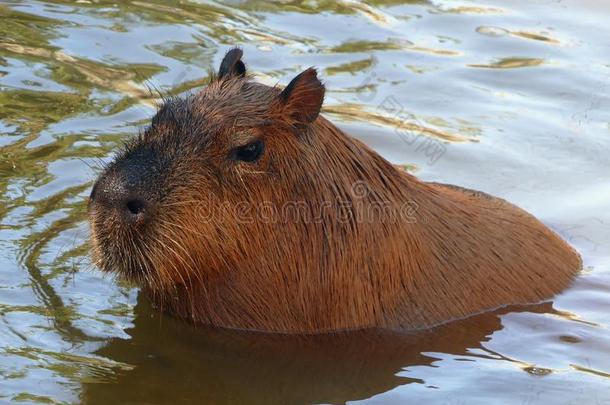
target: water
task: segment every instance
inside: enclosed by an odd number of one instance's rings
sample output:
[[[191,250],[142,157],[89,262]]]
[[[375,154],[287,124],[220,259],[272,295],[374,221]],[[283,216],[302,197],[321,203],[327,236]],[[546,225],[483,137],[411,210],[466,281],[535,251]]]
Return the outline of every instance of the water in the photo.
[[[339,403],[354,401],[383,404],[428,401],[435,403],[610,403],[610,60],[610,3],[598,1],[559,0],[466,2],[450,1],[257,1],[231,0],[224,2],[108,2],[104,1],[0,2],[0,402],[37,403]],[[425,333],[371,336],[367,333],[302,340],[195,329],[155,313],[135,288],[115,282],[92,267],[87,255],[86,198],[100,163],[109,159],[117,146],[144,126],[153,112],[158,93],[177,94],[202,86],[210,66],[217,67],[224,52],[234,44],[242,45],[249,70],[267,84],[284,83],[305,67],[316,65],[328,86],[325,114],[351,134],[365,141],[394,163],[406,166],[420,177],[475,188],[509,199],[541,218],[582,253],[586,268],[574,285],[550,303],[482,315]]]

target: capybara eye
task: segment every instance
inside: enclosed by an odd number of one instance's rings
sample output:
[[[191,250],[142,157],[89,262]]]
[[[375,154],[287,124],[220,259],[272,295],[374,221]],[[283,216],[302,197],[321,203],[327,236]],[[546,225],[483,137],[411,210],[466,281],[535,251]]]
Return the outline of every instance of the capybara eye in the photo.
[[[233,159],[242,161],[247,162],[254,162],[260,158],[264,150],[264,142],[261,140],[257,140],[246,145],[235,148],[232,153]]]

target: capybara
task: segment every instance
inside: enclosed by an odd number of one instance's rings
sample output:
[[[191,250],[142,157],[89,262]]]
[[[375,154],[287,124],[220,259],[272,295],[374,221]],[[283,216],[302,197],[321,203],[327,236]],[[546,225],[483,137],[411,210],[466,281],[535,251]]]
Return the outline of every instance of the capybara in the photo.
[[[325,88],[312,67],[299,74],[283,89],[254,82],[246,73],[241,50],[235,47],[226,54],[217,73],[201,91],[183,98],[166,99],[146,130],[129,142],[98,179],[91,192],[89,207],[94,262],[105,271],[112,271],[138,284],[159,309],[197,324],[272,332],[307,334],[366,328],[409,330],[431,327],[445,322],[506,305],[545,301],[568,286],[582,266],[578,253],[530,214],[499,198],[455,186],[423,182],[394,166],[362,143],[348,136],[320,114]]]

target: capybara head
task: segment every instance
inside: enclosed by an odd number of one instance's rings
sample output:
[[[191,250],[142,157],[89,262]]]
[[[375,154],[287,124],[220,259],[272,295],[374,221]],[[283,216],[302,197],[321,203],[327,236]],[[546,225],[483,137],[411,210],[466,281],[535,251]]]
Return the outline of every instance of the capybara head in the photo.
[[[227,52],[218,72],[202,90],[187,97],[166,99],[147,129],[130,141],[96,181],[90,197],[89,206],[94,261],[102,270],[115,272],[141,285],[153,302],[168,312],[196,323],[236,328],[286,332],[318,332],[376,326],[425,327],[501,305],[535,302],[565,287],[575,271],[578,261],[572,250],[535,219],[510,204],[465,190],[424,183],[401,171],[319,115],[325,91],[313,68],[301,72],[284,89],[258,84],[248,76],[238,48]],[[562,276],[552,274],[559,265]]]
[[[288,255],[311,256],[317,245],[306,242],[323,236],[307,234],[308,229],[294,224],[281,224],[265,215],[265,209],[295,201],[308,203],[317,192],[315,185],[325,169],[319,166],[322,160],[341,159],[340,154],[330,154],[314,136],[310,127],[320,112],[325,90],[314,69],[310,68],[297,75],[283,90],[251,81],[241,60],[242,50],[234,48],[225,55],[218,72],[204,89],[187,97],[164,100],[149,127],[128,143],[97,180],[91,193],[89,207],[94,261],[102,270],[114,272],[141,285],[161,303],[180,301],[193,305],[206,305],[204,294],[219,295],[231,306],[236,300],[222,290],[240,289],[240,298],[247,301],[249,294],[245,285],[240,287],[232,282],[245,274],[254,279],[246,283],[264,284],[265,273],[276,267],[295,265],[299,260],[291,262]],[[270,297],[274,289],[255,292]],[[215,311],[229,310],[214,302]]]

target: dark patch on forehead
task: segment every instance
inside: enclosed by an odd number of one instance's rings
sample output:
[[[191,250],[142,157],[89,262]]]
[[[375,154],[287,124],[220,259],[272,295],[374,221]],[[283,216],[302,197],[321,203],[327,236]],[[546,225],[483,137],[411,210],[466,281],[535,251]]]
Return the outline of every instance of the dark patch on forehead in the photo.
[[[180,98],[176,97],[165,100],[163,104],[152,119],[151,124],[145,131],[144,141],[155,142],[162,142],[166,148],[176,147],[176,143],[188,140],[194,140],[198,141],[209,133],[209,125],[205,125],[204,118],[195,112],[193,100],[193,95]]]
[[[189,137],[188,134],[201,134],[201,128],[195,128],[196,123],[190,105],[189,97],[181,98],[176,97],[166,99],[152,118],[151,123],[132,143],[129,147],[148,146],[163,151],[163,155],[173,156],[185,141],[196,141],[199,145],[201,136]]]
[[[153,117],[152,122],[152,127],[168,124],[173,126],[178,125],[182,122],[188,120],[188,111],[189,109],[187,99],[183,98],[175,98],[166,99],[161,107]]]

